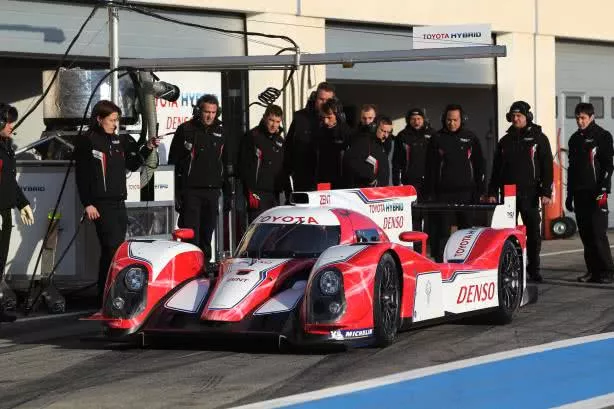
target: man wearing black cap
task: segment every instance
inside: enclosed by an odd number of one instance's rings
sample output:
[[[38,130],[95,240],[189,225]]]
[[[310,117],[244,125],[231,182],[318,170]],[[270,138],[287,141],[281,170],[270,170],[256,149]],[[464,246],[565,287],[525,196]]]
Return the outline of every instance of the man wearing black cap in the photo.
[[[546,205],[551,202],[553,175],[553,158],[551,148],[547,136],[543,134],[541,127],[533,123],[533,116],[530,110],[530,105],[523,101],[515,101],[506,116],[507,121],[512,123],[506,134],[498,142],[494,160],[489,190],[489,202],[495,202],[504,185],[509,184],[515,184],[517,193],[516,202],[517,211],[521,216],[527,232],[527,268],[528,278],[536,282],[543,281],[540,271],[540,263],[539,254],[541,249],[540,218],[539,204]]]
[[[567,189],[566,208],[571,212],[575,212],[579,232],[584,248],[584,257],[588,272],[577,279],[581,282],[612,283],[612,275],[614,271],[614,264],[607,235],[608,221],[608,207],[607,200],[611,187],[611,179],[614,169],[613,156],[614,156],[612,135],[594,122],[594,106],[589,103],[579,103],[575,109],[575,113],[578,130],[569,138],[569,165],[567,175]]]
[[[397,135],[392,166],[392,180],[394,185],[411,185],[415,187],[418,195],[417,201],[420,202],[424,200],[424,180],[426,168],[426,160],[428,147],[433,131],[427,121],[423,109],[419,108],[413,108],[408,111],[405,118],[407,126]],[[412,230],[417,231],[422,231],[426,230],[426,225],[423,229],[424,214],[419,208],[412,210]],[[416,251],[421,252],[421,244],[416,244]]]

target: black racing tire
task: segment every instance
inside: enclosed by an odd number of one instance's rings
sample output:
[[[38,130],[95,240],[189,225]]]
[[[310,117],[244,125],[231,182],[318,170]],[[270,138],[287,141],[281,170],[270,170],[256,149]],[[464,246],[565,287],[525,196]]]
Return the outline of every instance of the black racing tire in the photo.
[[[385,347],[393,343],[396,337],[400,323],[400,313],[401,295],[399,279],[399,274],[395,260],[390,254],[386,253],[382,257],[377,265],[375,278],[373,304],[374,334],[375,341],[373,346],[380,347]]]
[[[511,322],[522,301],[523,293],[522,285],[523,281],[523,263],[521,250],[509,239],[504,242],[500,257],[498,271],[498,296],[499,306],[494,315],[495,321],[500,324],[507,324]]]
[[[566,237],[570,237],[574,235],[577,231],[577,225],[574,219],[573,219],[569,217],[564,217],[565,221],[568,225],[569,229],[569,235]]]
[[[550,231],[555,238],[562,239],[571,237],[577,231],[577,226],[574,220],[568,217],[560,217],[552,220],[550,226]]]

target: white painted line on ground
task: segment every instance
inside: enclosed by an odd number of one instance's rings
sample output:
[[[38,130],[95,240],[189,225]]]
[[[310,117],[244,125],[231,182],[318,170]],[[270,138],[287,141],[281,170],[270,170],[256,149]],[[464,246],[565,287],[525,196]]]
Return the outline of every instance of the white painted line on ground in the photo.
[[[16,345],[13,341],[6,339],[0,339],[0,349],[2,348],[6,348],[11,347]]]
[[[610,394],[604,395],[601,396],[560,406],[553,409],[590,409],[610,407],[614,404],[614,393]]]
[[[81,315],[91,314],[99,310],[82,310],[68,313],[56,314],[52,314],[40,316],[23,318],[19,318],[15,321],[16,323],[33,321],[44,320],[63,318]]]
[[[329,397],[373,388],[409,380],[476,365],[489,363],[545,351],[577,345],[584,343],[614,338],[614,332],[600,334],[564,340],[535,346],[522,348],[448,363],[434,366],[417,369],[359,382],[324,389],[275,399],[267,401],[253,403],[237,407],[234,409],[255,409],[274,408],[316,400]]]
[[[582,249],[577,249],[561,251],[546,253],[541,253],[540,256],[542,257],[547,256],[551,256],[564,254],[568,254],[582,252],[584,251],[583,247]],[[614,245],[611,245],[610,248],[614,248]]]

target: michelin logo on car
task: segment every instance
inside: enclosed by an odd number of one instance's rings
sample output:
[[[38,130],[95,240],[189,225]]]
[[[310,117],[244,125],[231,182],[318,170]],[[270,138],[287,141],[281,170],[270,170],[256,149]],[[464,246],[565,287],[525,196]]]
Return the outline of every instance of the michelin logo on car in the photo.
[[[367,337],[373,335],[373,328],[368,328],[367,329],[349,330],[338,330],[330,331],[330,339],[341,341],[346,339],[361,338]]]

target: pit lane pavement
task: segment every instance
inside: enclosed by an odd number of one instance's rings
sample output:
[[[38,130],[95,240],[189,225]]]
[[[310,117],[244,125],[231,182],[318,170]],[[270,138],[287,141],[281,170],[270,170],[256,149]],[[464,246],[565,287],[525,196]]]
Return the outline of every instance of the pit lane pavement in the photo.
[[[96,323],[76,321],[74,316],[40,319],[4,324],[0,328],[0,408],[38,408],[141,407],[154,408],[187,407],[212,408],[237,406],[418,369],[551,342],[614,331],[614,285],[577,284],[574,279],[584,272],[584,264],[578,236],[571,240],[545,242],[542,251],[544,283],[539,285],[539,301],[522,309],[510,326],[495,326],[476,318],[402,333],[395,344],[383,350],[368,348],[336,353],[280,354],[270,345],[218,345],[213,348],[190,344],[154,349],[135,349],[123,345],[86,341],[98,333]],[[525,388],[539,394],[542,375],[538,372],[516,372]],[[520,398],[518,389],[499,397],[498,403]],[[421,406],[420,400],[412,400],[413,405]],[[454,406],[463,407],[461,398]],[[614,233],[610,233],[610,241],[614,244]]]

